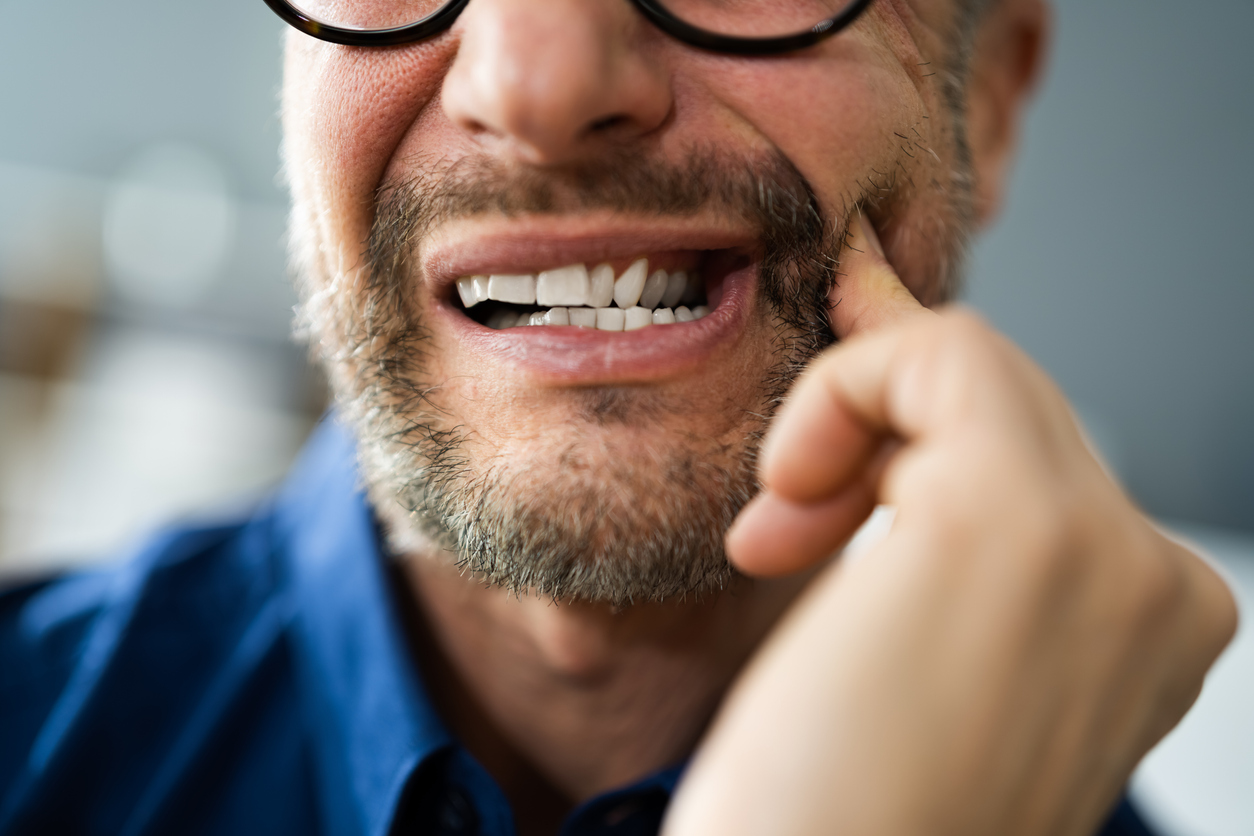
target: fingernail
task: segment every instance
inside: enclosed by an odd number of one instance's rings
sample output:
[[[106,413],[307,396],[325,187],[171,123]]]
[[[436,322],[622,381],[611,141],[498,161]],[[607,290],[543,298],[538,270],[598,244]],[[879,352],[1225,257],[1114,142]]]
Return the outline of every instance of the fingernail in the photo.
[[[885,253],[877,233],[873,225],[864,213],[860,209],[858,217],[858,223],[863,235],[867,240],[869,245],[874,252],[882,258],[886,258]]]

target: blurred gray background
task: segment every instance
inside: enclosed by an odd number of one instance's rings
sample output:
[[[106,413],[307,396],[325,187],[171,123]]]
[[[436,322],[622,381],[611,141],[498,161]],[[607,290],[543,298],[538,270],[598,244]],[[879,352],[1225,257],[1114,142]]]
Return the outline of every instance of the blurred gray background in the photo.
[[[0,573],[10,575],[112,555],[154,524],[259,493],[279,478],[325,404],[325,394],[287,334],[293,296],[283,270],[284,193],[276,183],[281,24],[260,1],[0,2],[0,417]],[[1254,74],[1248,58],[1254,19],[1252,0],[1060,0],[1053,62],[1029,121],[1006,212],[974,252],[968,299],[1042,363],[1069,393],[1091,434],[1135,497],[1152,513],[1202,542],[1229,569],[1250,606],[1254,581],[1254,272],[1246,253],[1254,226]],[[1254,827],[1254,638],[1248,626],[1214,674],[1198,708],[1149,760],[1136,787],[1166,833],[1178,836],[1252,836]]]
[[[1021,157],[1004,217],[978,249],[968,297],[1052,373],[1077,405],[1090,430],[1134,495],[1154,514],[1254,531],[1254,262],[1248,254],[1254,217],[1254,69],[1249,62],[1254,13],[1252,0],[1062,0],[1052,66],[1027,126]]]

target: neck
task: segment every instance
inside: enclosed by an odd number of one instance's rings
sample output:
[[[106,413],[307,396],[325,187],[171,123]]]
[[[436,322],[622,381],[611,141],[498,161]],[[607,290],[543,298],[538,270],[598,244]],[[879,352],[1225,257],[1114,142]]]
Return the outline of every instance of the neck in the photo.
[[[496,778],[513,804],[521,832],[552,832],[573,804],[682,761],[691,751],[736,673],[807,579],[767,582],[738,581],[735,587],[704,601],[638,605],[621,609],[590,603],[561,603],[510,594],[462,576],[446,559],[415,556],[405,560],[404,574],[420,610],[416,647],[436,704],[460,741]]]

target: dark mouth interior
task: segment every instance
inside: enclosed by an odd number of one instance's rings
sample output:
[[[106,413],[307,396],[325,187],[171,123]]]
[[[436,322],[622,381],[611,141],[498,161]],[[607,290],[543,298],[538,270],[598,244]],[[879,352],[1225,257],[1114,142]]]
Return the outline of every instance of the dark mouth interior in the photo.
[[[479,303],[470,309],[466,309],[458,298],[455,302],[457,307],[473,320],[482,325],[487,323],[497,312],[507,310],[517,315],[530,315],[537,312],[547,312],[549,308],[536,305],[521,305],[491,300]],[[705,294],[688,294],[678,304],[691,308],[707,304]]]

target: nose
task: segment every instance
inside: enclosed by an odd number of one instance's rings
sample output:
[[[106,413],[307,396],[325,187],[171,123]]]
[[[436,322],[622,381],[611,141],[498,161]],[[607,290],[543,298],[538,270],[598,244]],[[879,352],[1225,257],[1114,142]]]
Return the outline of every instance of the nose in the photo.
[[[442,103],[446,114],[460,129],[494,150],[535,165],[555,165],[575,160],[606,144],[622,143],[653,132],[666,121],[673,103],[669,75],[650,48],[659,38],[625,0],[473,0],[458,20],[459,48],[443,84]]]

